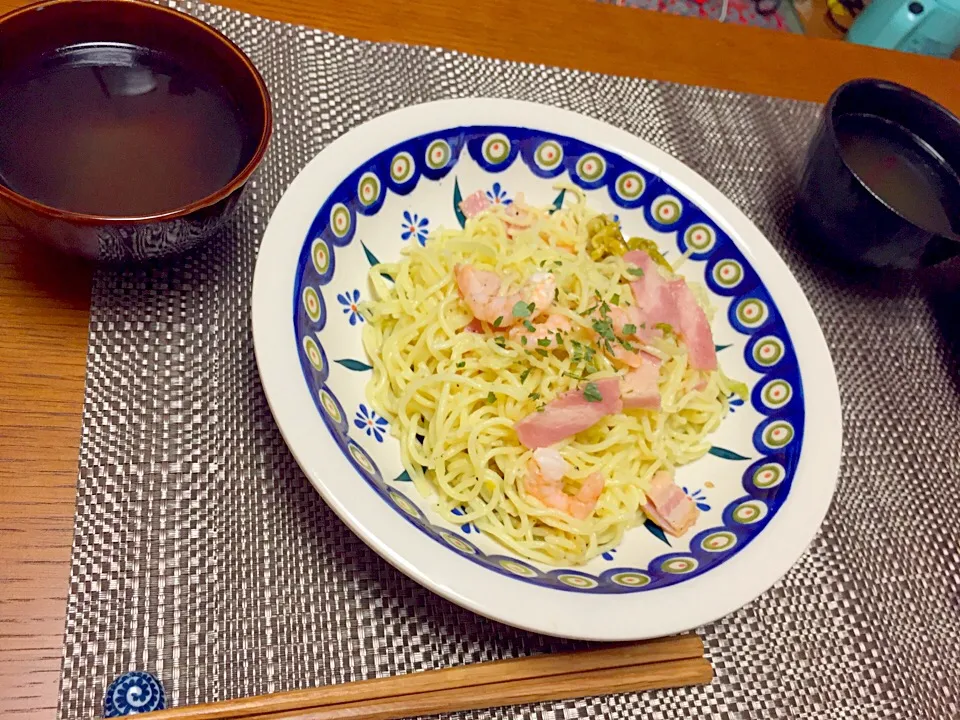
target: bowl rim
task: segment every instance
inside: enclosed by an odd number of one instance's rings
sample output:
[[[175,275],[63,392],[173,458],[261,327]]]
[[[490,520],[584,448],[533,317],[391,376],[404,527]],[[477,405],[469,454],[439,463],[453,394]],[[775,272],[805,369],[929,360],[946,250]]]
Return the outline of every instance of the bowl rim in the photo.
[[[213,193],[175,209],[152,214],[123,216],[76,212],[54,207],[29,198],[0,183],[0,199],[13,203],[38,214],[79,225],[124,225],[166,221],[185,217],[197,211],[214,205],[232,194],[244,185],[261,162],[267,150],[273,129],[272,101],[264,79],[248,56],[232,41],[212,26],[184,12],[142,0],[40,0],[0,15],[0,32],[6,23],[25,14],[53,6],[74,5],[86,5],[94,2],[135,6],[146,12],[162,13],[194,26],[207,34],[216,42],[232,53],[253,79],[258,91],[264,112],[264,120],[256,148],[248,162],[222,187]]]

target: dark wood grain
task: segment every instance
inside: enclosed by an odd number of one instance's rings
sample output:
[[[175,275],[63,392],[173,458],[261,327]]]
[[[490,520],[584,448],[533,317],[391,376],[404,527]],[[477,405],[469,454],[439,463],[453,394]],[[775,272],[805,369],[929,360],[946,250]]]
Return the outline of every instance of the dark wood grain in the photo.
[[[475,0],[469,3],[431,0],[228,0],[227,5],[269,18],[308,25],[371,40],[429,44],[495,57],[680,82],[822,102],[839,83],[856,76],[874,75],[906,83],[960,113],[960,64],[764,30],[597,4],[586,0]],[[59,256],[21,239],[0,224],[0,717],[51,719],[56,703],[72,522],[88,317],[90,266]],[[13,0],[0,0],[0,13],[22,4]]]

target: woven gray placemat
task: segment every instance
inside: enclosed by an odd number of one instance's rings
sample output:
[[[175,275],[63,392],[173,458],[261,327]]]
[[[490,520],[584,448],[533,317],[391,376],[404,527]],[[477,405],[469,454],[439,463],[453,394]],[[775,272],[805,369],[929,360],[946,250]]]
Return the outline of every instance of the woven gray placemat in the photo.
[[[75,531],[59,717],[87,719],[99,711],[105,686],[121,672],[141,668],[161,677],[170,704],[182,705],[544,651],[569,645],[507,628],[452,605],[409,581],[363,545],[321,501],[287,452],[262,395],[252,349],[249,312],[251,278],[264,225],[288,182],[323,145],[364,121],[394,108],[434,99],[471,95],[514,97],[557,105],[605,120],[656,144],[703,174],[745,211],[781,252],[805,290],[825,330],[841,383],[847,440],[838,492],[822,532],[792,571],[753,604],[701,630],[718,677],[710,686],[463,714],[462,718],[952,718],[960,705],[960,621],[957,614],[960,522],[954,509],[960,469],[960,410],[955,367],[925,299],[913,294],[897,299],[836,284],[799,256],[788,230],[794,185],[818,107],[812,104],[490,60],[435,49],[366,43],[205,5],[181,5],[234,37],[262,70],[275,98],[276,136],[230,230],[210,246],[176,262],[137,269],[98,271],[94,283]]]

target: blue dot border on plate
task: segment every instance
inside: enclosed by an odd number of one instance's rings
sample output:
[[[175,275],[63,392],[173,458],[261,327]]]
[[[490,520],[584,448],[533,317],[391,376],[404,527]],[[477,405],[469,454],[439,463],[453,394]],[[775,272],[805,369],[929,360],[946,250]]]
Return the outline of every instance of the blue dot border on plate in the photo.
[[[663,179],[614,153],[566,136],[507,126],[475,126],[454,128],[411,138],[376,155],[344,179],[318,210],[303,245],[297,267],[292,318],[300,346],[300,364],[315,405],[338,447],[378,495],[414,526],[453,551],[494,572],[545,587],[574,592],[604,594],[642,592],[673,585],[704,574],[742,550],[763,530],[786,500],[799,461],[805,416],[800,372],[790,335],[768,291],[731,239],[692,202]],[[326,323],[326,304],[322,288],[330,283],[336,271],[336,251],[354,242],[357,215],[376,215],[388,192],[407,196],[421,180],[438,181],[453,171],[465,150],[482,169],[495,174],[521,161],[538,177],[557,178],[563,175],[582,189],[606,188],[612,201],[623,210],[641,208],[649,225],[662,232],[676,232],[677,251],[704,265],[708,291],[731,300],[728,320],[735,330],[748,337],[743,358],[750,368],[761,375],[751,391],[750,404],[763,418],[753,432],[753,444],[760,457],[742,473],[742,495],[723,508],[723,525],[701,531],[691,538],[689,551],[662,554],[643,568],[613,567],[597,575],[565,567],[545,571],[514,556],[485,553],[465,537],[433,523],[396,488],[388,484],[370,455],[352,438],[349,420],[333,389],[328,386],[329,363],[317,335]]]

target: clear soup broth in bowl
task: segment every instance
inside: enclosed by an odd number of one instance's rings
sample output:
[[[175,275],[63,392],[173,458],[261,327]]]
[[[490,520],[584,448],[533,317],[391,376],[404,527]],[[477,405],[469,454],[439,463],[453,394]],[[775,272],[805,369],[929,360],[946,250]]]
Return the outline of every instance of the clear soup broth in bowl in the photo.
[[[173,254],[192,248],[224,228],[245,184],[264,155],[272,130],[271,103],[264,81],[240,49],[214,29],[184,13],[137,0],[49,0],[0,16],[0,183],[0,209],[27,239],[39,239],[73,253],[107,261],[145,260]]]
[[[14,71],[0,76],[0,180],[13,191],[46,205],[74,212],[126,216],[167,212],[218,191],[242,168],[249,131],[234,101],[210,74],[183,64],[173,57],[133,45],[116,43],[89,43],[63,49],[45,56],[28,58]]]

